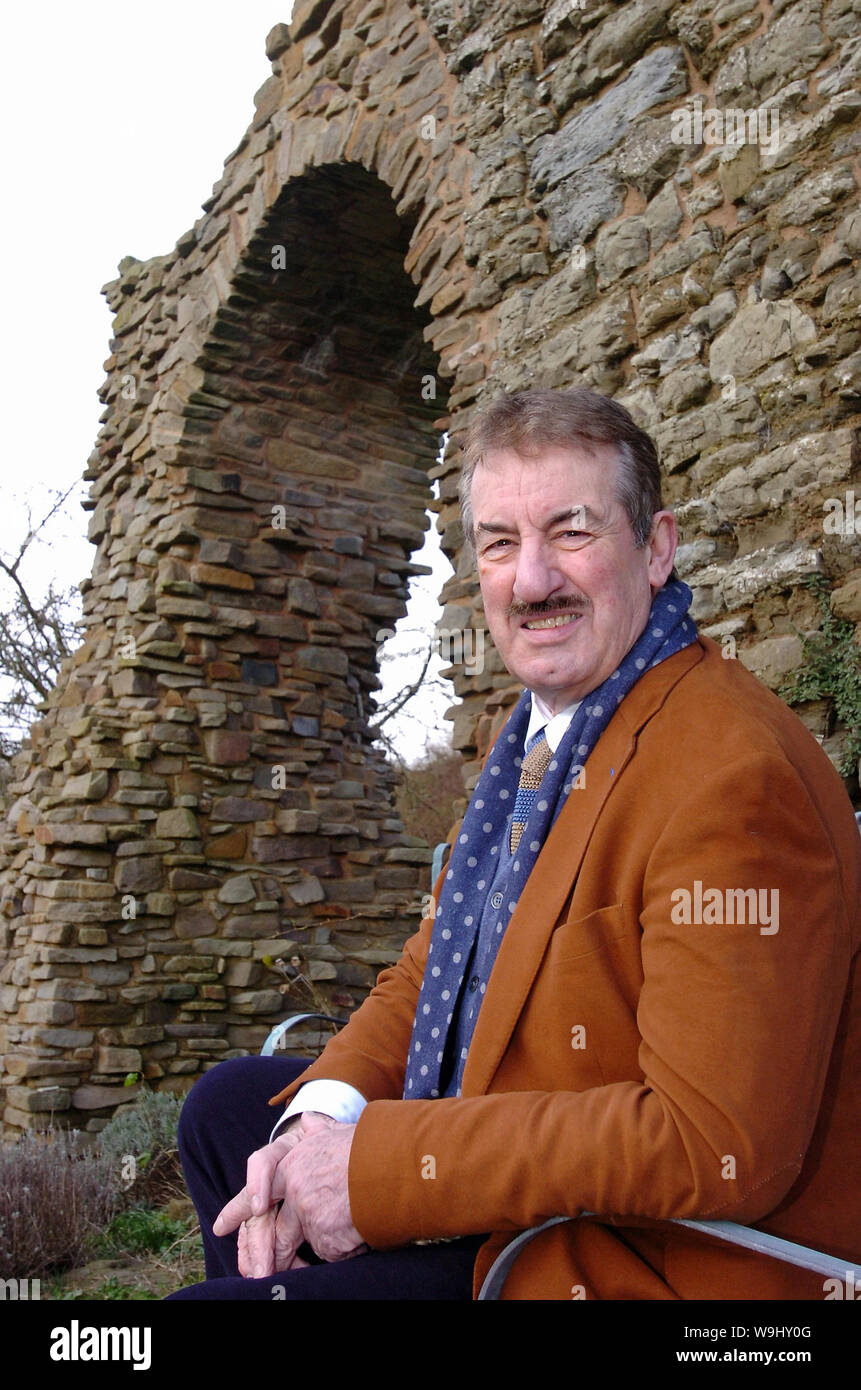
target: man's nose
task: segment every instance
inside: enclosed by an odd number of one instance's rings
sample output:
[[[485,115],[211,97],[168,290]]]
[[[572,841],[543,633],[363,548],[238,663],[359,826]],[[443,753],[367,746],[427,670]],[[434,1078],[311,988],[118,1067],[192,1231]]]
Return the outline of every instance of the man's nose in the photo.
[[[564,576],[559,569],[553,551],[539,539],[527,542],[522,540],[519,549],[513,589],[513,598],[522,603],[541,603],[564,586]]]

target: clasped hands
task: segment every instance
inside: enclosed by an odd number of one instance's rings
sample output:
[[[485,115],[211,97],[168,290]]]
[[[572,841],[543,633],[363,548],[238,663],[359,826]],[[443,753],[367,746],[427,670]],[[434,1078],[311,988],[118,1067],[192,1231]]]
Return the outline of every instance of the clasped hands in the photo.
[[[343,1123],[312,1110],[295,1117],[287,1132],[249,1156],[245,1187],[221,1210],[212,1228],[215,1236],[225,1236],[238,1227],[238,1272],[245,1277],[261,1277],[306,1266],[307,1262],[296,1254],[305,1240],[326,1263],[361,1255],[367,1249],[351,1218],[347,1179],[349,1156],[355,1125]]]

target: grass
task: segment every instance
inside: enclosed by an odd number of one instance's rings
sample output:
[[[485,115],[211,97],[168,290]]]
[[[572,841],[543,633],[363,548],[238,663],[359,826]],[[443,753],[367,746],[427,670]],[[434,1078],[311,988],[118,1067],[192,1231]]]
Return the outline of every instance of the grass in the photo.
[[[116,1215],[95,1245],[107,1255],[121,1253],[136,1254],[159,1253],[169,1248],[186,1233],[184,1223],[179,1219],[173,1218],[166,1209],[149,1210],[144,1208],[132,1208]]]
[[[156,1252],[123,1250],[118,1242],[114,1244],[113,1255],[108,1258],[95,1259],[86,1265],[66,1272],[43,1289],[43,1298],[66,1301],[97,1301],[161,1300],[168,1294],[184,1286],[203,1281],[205,1275],[202,1244],[196,1218],[191,1217],[179,1237],[171,1245]]]
[[[103,1231],[94,1234],[88,1263],[64,1272],[43,1288],[42,1298],[66,1301],[104,1301],[159,1300],[180,1287],[205,1279],[203,1248],[197,1219],[189,1201],[172,1200],[164,1207],[150,1209],[132,1208],[118,1214]]]
[[[65,1287],[59,1282],[54,1289],[49,1291],[48,1298],[57,1301],[159,1301],[160,1295],[144,1287],[138,1287],[121,1282],[117,1277],[111,1276],[88,1293],[79,1288]]]

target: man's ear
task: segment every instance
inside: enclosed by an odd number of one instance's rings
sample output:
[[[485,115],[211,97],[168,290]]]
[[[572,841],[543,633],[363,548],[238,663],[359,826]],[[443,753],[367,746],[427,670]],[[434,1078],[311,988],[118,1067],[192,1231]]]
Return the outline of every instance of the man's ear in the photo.
[[[653,593],[663,587],[673,570],[673,564],[678,542],[678,532],[675,517],[672,511],[664,510],[654,514],[651,534],[646,546],[649,552],[648,573],[649,580]]]

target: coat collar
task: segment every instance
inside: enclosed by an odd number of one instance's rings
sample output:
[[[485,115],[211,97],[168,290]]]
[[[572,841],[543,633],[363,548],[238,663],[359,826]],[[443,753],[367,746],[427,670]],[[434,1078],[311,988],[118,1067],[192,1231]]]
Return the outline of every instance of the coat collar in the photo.
[[[486,1094],[534,983],[550,938],[579,870],[596,822],[608,798],[617,790],[625,767],[636,751],[637,734],[661,708],[670,692],[706,655],[705,643],[699,639],[645,674],[633,687],[605,729],[588,760],[584,788],[571,791],[539,855],[506,930],[477,1021],[464,1072],[462,1093],[467,1096]]]

